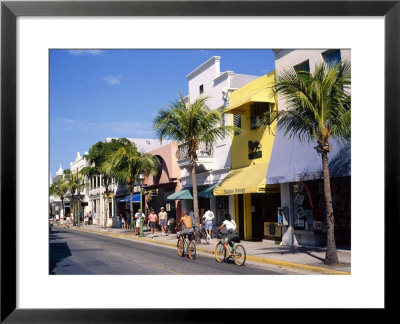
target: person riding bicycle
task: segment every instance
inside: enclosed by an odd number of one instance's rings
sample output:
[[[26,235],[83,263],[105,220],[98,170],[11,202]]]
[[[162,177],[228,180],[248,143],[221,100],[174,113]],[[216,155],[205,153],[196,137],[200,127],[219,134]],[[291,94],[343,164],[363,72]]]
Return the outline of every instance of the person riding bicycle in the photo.
[[[238,239],[238,234],[236,230],[236,224],[231,218],[230,213],[229,215],[228,213],[224,215],[225,219],[224,221],[218,229],[219,232],[225,236],[224,246],[227,253],[227,258],[231,257],[230,249],[229,245],[232,245],[232,241],[234,241]],[[223,234],[221,230],[225,227],[226,231],[225,230]]]
[[[177,224],[175,228],[176,229],[177,229],[179,225],[183,222],[185,228],[182,231],[179,237],[183,247],[183,236],[186,235],[191,236],[194,232],[193,225],[193,221],[191,216],[187,214],[186,210],[185,209],[181,218]]]

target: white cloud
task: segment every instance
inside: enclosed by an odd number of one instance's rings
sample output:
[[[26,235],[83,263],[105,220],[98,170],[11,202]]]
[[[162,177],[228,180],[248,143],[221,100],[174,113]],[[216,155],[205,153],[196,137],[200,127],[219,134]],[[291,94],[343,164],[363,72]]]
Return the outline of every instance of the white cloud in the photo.
[[[74,56],[87,55],[85,54],[92,55],[104,55],[104,51],[102,50],[68,50],[69,53]]]
[[[115,76],[111,75],[109,75],[105,77],[102,78],[111,86],[120,85],[121,83],[122,76],[120,75]]]

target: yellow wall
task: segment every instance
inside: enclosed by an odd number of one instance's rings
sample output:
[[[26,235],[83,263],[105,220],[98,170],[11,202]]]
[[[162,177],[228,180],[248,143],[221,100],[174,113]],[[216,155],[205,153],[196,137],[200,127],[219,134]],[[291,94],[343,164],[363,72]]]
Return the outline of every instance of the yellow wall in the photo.
[[[245,110],[241,115],[241,128],[245,131],[240,134],[232,137],[231,149],[232,155],[232,169],[234,169],[248,166],[252,163],[269,163],[271,153],[274,140],[274,135],[276,131],[276,122],[274,122],[271,128],[262,127],[251,130],[250,127],[250,102],[240,107],[240,110]],[[247,97],[256,91],[272,85],[275,81],[275,72],[272,72],[255,80],[235,91],[231,95],[230,102],[233,106],[235,102],[240,102],[242,98],[246,98]],[[261,143],[262,157],[258,159],[248,160],[248,141],[257,141]],[[272,110],[276,109],[276,105],[272,103]],[[272,95],[272,89],[268,92]],[[265,101],[269,101],[268,97]]]
[[[245,103],[237,109],[241,114],[241,128],[245,131],[240,134],[232,137],[231,149],[232,157],[232,169],[234,169],[248,166],[252,163],[256,164],[261,163],[269,163],[273,145],[276,129],[276,122],[274,122],[270,128],[262,127],[250,130],[250,103]],[[235,91],[231,94],[230,101],[231,107],[243,101],[254,93],[272,85],[275,81],[275,71],[274,71],[253,81],[241,88]],[[252,240],[252,228],[251,205],[251,194],[244,194],[244,240]],[[248,141],[257,141],[261,143],[262,158],[248,160]],[[238,201],[237,196],[235,196],[235,220],[239,231],[239,222]],[[268,95],[265,101],[271,102],[272,89],[267,91]],[[272,110],[276,110],[276,105],[272,103]],[[230,120],[233,121],[233,115]]]

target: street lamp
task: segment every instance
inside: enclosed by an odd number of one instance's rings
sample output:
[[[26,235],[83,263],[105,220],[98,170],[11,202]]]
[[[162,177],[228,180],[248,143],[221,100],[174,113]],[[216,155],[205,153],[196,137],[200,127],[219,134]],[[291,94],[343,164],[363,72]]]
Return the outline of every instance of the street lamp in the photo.
[[[80,227],[80,189],[78,185],[78,216],[77,214],[78,218],[78,221],[77,226]]]
[[[139,174],[138,181],[140,188],[140,208],[141,212],[140,217],[140,233],[139,237],[143,237],[145,236],[143,232],[143,222],[144,220],[142,216],[143,212],[143,205],[142,200],[144,181],[144,174],[140,173],[142,174]]]

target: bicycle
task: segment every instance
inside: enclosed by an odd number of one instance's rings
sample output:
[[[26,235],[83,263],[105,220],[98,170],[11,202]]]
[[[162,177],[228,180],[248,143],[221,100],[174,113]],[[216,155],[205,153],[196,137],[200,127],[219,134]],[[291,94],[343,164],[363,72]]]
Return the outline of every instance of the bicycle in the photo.
[[[206,242],[206,244],[210,244],[210,237],[205,230],[205,226],[204,228],[200,223],[200,229],[199,231],[200,235],[200,239],[204,239]]]
[[[196,248],[195,241],[191,238],[190,240],[188,236],[192,234],[182,234],[181,232],[177,232],[177,239],[178,237],[177,246],[177,251],[179,256],[183,257],[185,253],[185,251],[187,252],[190,259],[193,260],[196,256]],[[182,243],[180,239],[180,235],[183,235],[183,245],[182,247]]]
[[[232,245],[228,245],[230,246],[231,257],[232,257],[235,264],[241,266],[245,263],[246,259],[246,251],[243,245],[232,242]],[[216,262],[222,263],[225,259],[226,261],[226,250],[224,245],[225,241],[225,236],[221,234],[219,237],[219,241],[216,246],[215,251]]]

